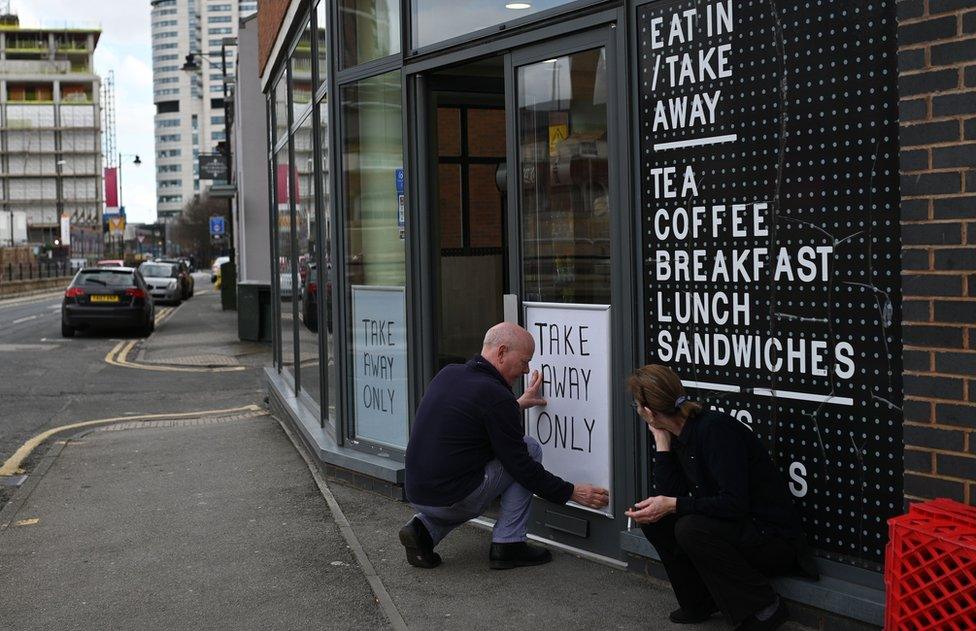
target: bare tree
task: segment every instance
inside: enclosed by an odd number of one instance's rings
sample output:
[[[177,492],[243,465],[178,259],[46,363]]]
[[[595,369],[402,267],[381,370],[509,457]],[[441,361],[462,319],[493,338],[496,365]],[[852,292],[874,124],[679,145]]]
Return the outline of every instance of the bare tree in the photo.
[[[184,206],[182,213],[170,232],[170,243],[176,245],[178,253],[184,256],[193,256],[199,266],[209,261],[215,256],[222,253],[226,246],[215,246],[211,244],[209,228],[209,220],[211,216],[217,215],[225,217],[225,221],[229,221],[226,200],[203,197],[196,197]]]

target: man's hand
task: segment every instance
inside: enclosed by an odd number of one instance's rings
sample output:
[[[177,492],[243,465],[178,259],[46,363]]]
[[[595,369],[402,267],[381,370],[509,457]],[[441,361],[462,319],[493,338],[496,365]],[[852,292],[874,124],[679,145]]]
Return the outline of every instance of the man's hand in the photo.
[[[543,383],[541,376],[538,370],[534,370],[531,376],[529,386],[518,400],[519,408],[523,410],[533,407],[547,404],[547,401],[542,397],[540,393]]]
[[[575,484],[570,500],[574,502],[590,508],[599,509],[608,505],[609,499],[609,491],[606,489],[587,484]]]
[[[653,523],[658,521],[662,518],[676,511],[676,498],[663,496],[653,496],[635,504],[636,510],[629,510],[624,513],[629,517],[633,519],[639,524]]]

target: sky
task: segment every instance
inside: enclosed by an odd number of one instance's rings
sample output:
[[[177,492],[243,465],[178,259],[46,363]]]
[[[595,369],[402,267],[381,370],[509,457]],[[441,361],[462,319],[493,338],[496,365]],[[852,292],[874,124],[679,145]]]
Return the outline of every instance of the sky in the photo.
[[[18,15],[22,26],[79,27],[100,27],[102,31],[95,53],[94,62],[96,71],[103,79],[114,69],[116,100],[116,149],[124,154],[138,154],[142,164],[135,167],[132,156],[122,158],[122,199],[129,223],[149,223],[155,221],[156,192],[155,185],[154,113],[151,57],[150,0],[129,0],[122,2],[107,2],[103,0],[10,0],[11,12]],[[4,9],[7,2],[0,2]]]

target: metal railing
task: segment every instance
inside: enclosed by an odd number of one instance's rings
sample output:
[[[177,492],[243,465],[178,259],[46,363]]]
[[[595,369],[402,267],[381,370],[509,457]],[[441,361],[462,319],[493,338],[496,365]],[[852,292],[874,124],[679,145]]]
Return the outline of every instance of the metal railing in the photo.
[[[67,261],[47,261],[36,263],[7,263],[0,267],[0,283],[22,281],[36,280],[71,276],[77,268],[73,268]]]

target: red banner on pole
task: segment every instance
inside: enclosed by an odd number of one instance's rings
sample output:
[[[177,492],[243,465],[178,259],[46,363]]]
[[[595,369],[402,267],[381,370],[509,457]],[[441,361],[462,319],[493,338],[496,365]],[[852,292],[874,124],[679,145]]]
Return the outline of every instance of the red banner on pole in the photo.
[[[104,172],[105,204],[107,208],[118,208],[119,204],[118,199],[117,174],[117,167],[105,167]]]

